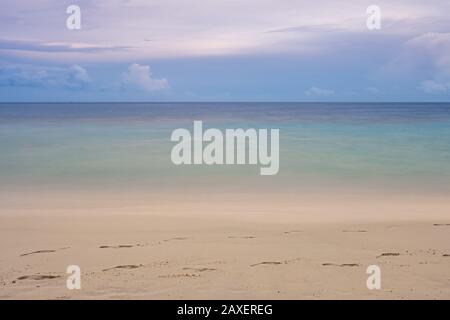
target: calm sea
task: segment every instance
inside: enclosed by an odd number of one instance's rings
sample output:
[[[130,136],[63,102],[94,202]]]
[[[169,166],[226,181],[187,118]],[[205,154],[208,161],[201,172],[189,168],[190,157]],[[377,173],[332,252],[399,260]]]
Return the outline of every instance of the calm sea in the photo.
[[[0,104],[0,189],[41,188],[114,188],[118,190],[180,188],[190,189],[195,187],[218,188],[274,188],[278,190],[345,188],[362,188],[393,191],[450,193],[450,104],[400,103],[369,104],[363,103],[125,103],[68,103],[32,104]],[[202,120],[205,128],[280,128],[280,172],[274,176],[259,176],[259,167],[254,165],[228,166],[175,166],[170,159],[170,151],[174,144],[170,140],[171,131],[181,127],[192,130],[193,120]]]

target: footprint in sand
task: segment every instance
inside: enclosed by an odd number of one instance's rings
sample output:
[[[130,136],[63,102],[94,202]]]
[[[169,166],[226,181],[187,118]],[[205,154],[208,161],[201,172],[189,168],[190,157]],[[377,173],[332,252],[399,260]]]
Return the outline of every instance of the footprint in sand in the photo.
[[[301,260],[301,258],[296,258],[292,259],[283,261],[284,265],[285,264],[295,263]]]
[[[174,240],[179,240],[179,241],[183,240],[187,240],[189,238],[185,237],[175,237],[171,238],[163,240],[164,242],[168,242]]]
[[[149,245],[151,246],[155,246],[160,245],[166,242],[175,241],[181,241],[189,239],[186,237],[175,237],[171,238],[162,240],[149,244],[145,244],[145,246]],[[144,246],[143,244],[142,246]]]
[[[21,256],[25,256],[37,254],[44,253],[51,253],[55,252],[59,250],[62,250],[69,249],[69,247],[63,247],[65,248],[55,249],[49,249],[39,250],[27,253],[21,254],[19,255]]]
[[[287,234],[297,233],[304,232],[301,230],[292,230],[290,231],[286,231],[282,233]]]
[[[348,233],[365,233],[369,231],[365,230],[344,230],[341,232]]]
[[[26,256],[35,254],[44,253],[52,253],[56,251],[57,250],[39,250],[37,251],[36,251],[28,253],[21,254],[20,256]]]
[[[227,264],[227,261],[219,260],[214,260],[216,261],[212,261],[203,263],[205,265],[211,265],[218,264],[222,265],[223,264]]]
[[[59,278],[62,276],[54,275],[43,275],[38,274],[34,275],[26,275],[18,277],[17,280],[43,280]]]
[[[380,255],[375,258],[378,258],[388,256],[398,256],[401,254],[399,253],[393,253],[389,252],[387,253],[383,253]]]
[[[436,223],[434,224],[432,225],[434,226],[450,226],[450,223]]]
[[[450,254],[443,254],[443,257],[450,257]]]
[[[107,248],[117,249],[124,248],[131,248],[135,246],[133,245],[112,245],[114,246],[106,245],[101,245],[103,246],[98,247],[102,249]]]
[[[196,274],[191,274],[185,273],[187,274],[174,274],[160,275],[157,277],[162,278],[170,279],[175,278],[197,278],[201,276]]]
[[[250,265],[250,267],[252,267],[260,265],[280,265],[283,263],[279,261],[262,261],[264,262],[260,262],[255,264]]]
[[[213,268],[199,267],[184,267],[183,270],[190,270],[198,272],[213,271],[217,270]]]
[[[121,265],[105,269],[101,270],[103,271],[107,271],[115,269],[136,269],[144,266],[141,264],[139,265]]]
[[[260,265],[276,265],[289,264],[297,262],[301,260],[301,258],[294,258],[296,259],[292,259],[281,261],[265,261],[250,265],[250,267],[252,267]]]
[[[322,266],[329,266],[346,267],[356,267],[360,265],[356,263],[346,263],[342,264],[328,263],[323,263]]]
[[[252,236],[228,236],[228,238],[233,239],[253,239],[256,237]]]

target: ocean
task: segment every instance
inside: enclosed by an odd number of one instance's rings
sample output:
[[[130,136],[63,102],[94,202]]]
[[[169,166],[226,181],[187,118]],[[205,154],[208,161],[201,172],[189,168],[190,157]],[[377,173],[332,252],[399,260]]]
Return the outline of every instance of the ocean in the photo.
[[[0,186],[1,190],[135,190],[191,190],[197,188],[206,192],[217,190],[242,192],[263,190],[316,192],[338,190],[364,190],[382,192],[431,193],[450,194],[450,103],[1,103],[0,108]],[[280,132],[280,172],[273,176],[259,176],[259,167],[254,165],[174,165],[169,156],[175,143],[170,141],[171,132],[178,127],[192,131],[193,120],[202,120],[205,128],[278,128]]]

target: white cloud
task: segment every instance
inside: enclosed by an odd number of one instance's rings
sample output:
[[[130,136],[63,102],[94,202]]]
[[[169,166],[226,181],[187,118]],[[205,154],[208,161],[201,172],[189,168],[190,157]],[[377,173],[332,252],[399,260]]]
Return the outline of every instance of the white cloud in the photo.
[[[442,93],[448,90],[448,84],[450,84],[450,32],[428,32],[423,34],[413,37],[403,43],[398,53],[387,63],[379,70],[378,75],[382,78],[390,80],[397,79],[413,79],[419,74],[423,74],[415,81],[420,82],[417,88],[427,93]],[[421,81],[425,78],[428,80]]]
[[[91,81],[90,77],[86,69],[78,65],[73,65],[67,68],[56,67],[36,66],[24,64],[17,64],[15,65],[8,65],[0,66],[0,86],[39,87],[56,87],[70,89],[80,89],[85,88],[90,85]]]
[[[150,66],[146,65],[140,65],[135,63],[130,65],[127,72],[124,73],[122,77],[122,85],[127,86],[131,85],[141,89],[149,92],[163,90],[169,87],[168,81],[165,79],[156,79],[152,78],[152,74],[150,70]]]
[[[443,73],[450,77],[450,33],[427,33],[420,36],[414,38],[408,41],[406,45],[408,49],[417,51],[427,58],[431,60],[431,62],[438,72]]]
[[[441,94],[450,91],[450,33],[427,33],[408,41],[407,45],[408,49],[418,51],[423,58],[427,60],[430,65],[429,70],[431,77],[432,75],[433,80],[425,80],[420,83],[419,88],[426,93],[431,94]]]
[[[22,40],[16,40],[0,39],[0,48],[4,50],[10,50],[19,51],[58,53],[70,52],[91,53],[98,53],[110,51],[125,50],[130,48],[118,46],[101,46],[93,44],[76,42],[69,43],[61,42],[42,42],[30,40],[26,41]]]
[[[334,95],[335,92],[332,90],[315,87],[312,87],[304,92],[308,96],[321,97]]]
[[[380,90],[376,87],[366,87],[365,90],[370,93],[372,94],[376,94],[380,93]]]
[[[419,88],[425,92],[431,94],[443,93],[449,91],[450,91],[450,82],[445,83],[437,82],[433,80],[425,80],[420,84]]]

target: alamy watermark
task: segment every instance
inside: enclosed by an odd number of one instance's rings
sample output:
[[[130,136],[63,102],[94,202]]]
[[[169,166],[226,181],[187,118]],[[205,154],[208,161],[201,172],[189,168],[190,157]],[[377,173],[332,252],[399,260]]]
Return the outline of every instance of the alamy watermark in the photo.
[[[178,142],[173,148],[171,154],[171,159],[174,164],[179,165],[203,164],[210,165],[216,164],[221,165],[241,164],[260,165],[260,175],[274,175],[278,173],[279,169],[279,129],[270,129],[270,144],[269,141],[269,129],[226,129],[224,135],[220,129],[210,128],[203,132],[203,125],[202,121],[194,121],[193,128],[193,134],[188,130],[183,128],[179,128],[173,131],[171,137],[171,141]]]
[[[77,290],[81,289],[81,270],[79,266],[77,265],[69,265],[66,270],[66,273],[70,274],[67,279],[66,281],[66,285],[67,289],[72,290],[77,289]]]
[[[379,6],[375,5],[371,5],[367,7],[366,12],[369,16],[368,16],[366,21],[366,25],[369,30],[377,30],[381,29],[381,10]]]
[[[369,265],[366,270],[366,273],[370,276],[367,278],[366,285],[369,290],[377,289],[377,290],[381,289],[381,270],[379,266],[377,265]]]
[[[66,20],[66,25],[67,29],[72,30],[77,30],[81,29],[81,10],[79,6],[77,5],[71,5],[67,7],[66,12],[69,15]]]

